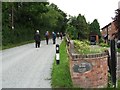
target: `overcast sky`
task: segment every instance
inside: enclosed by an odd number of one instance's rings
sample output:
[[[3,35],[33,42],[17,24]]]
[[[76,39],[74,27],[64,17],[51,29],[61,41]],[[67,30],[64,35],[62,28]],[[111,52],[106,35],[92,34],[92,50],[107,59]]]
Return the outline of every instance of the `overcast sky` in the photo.
[[[120,0],[47,0],[51,3],[52,3],[56,4],[59,8],[60,9],[69,15],[69,14],[73,16],[78,16],[78,14],[80,14],[85,15],[85,16],[87,20],[87,22],[91,22],[95,19],[98,19],[101,28],[110,23],[111,22],[112,22],[111,16],[112,17],[116,16],[115,15],[115,10],[118,9],[118,3]]]

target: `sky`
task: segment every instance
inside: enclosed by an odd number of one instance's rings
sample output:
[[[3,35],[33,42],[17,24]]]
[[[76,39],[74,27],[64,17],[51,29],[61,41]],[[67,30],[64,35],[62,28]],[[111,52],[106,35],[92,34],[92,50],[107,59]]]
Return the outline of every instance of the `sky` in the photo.
[[[120,0],[47,0],[51,3],[53,3],[57,5],[59,9],[60,9],[66,13],[68,14],[66,15],[77,16],[79,15],[77,14],[81,14],[85,16],[87,21],[87,22],[91,22],[95,19],[97,19],[100,24],[100,28],[104,27],[105,26],[111,22],[113,21],[112,18],[113,17],[115,16],[115,10],[118,9],[118,3]]]

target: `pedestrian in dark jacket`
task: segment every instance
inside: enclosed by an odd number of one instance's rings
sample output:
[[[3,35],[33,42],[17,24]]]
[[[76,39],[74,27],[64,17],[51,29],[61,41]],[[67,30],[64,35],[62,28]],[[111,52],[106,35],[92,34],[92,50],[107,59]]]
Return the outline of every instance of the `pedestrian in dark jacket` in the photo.
[[[61,31],[60,36],[62,41],[62,36],[63,36]]]
[[[35,43],[35,47],[38,48],[40,47],[40,43],[41,39],[40,37],[39,30],[37,30],[34,36]]]
[[[45,33],[46,41],[47,46],[48,44],[48,43],[50,35],[48,31]]]
[[[53,32],[52,32],[53,44],[57,43],[56,42],[56,34]]]
[[[57,34],[57,38],[59,38],[59,31]]]

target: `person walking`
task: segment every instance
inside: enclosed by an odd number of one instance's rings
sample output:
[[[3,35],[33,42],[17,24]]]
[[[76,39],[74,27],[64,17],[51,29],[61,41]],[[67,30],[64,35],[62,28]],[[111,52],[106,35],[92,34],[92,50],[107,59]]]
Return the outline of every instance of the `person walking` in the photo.
[[[59,39],[59,31],[57,34],[57,38]]]
[[[45,33],[46,41],[47,46],[48,45],[49,37],[50,35],[48,31]]]
[[[61,31],[60,36],[62,41],[62,36],[63,36]]]
[[[56,42],[56,34],[53,32],[52,32],[53,44],[57,43]]]
[[[39,30],[37,30],[34,36],[35,43],[35,47],[38,48],[40,47],[40,42],[41,40]]]

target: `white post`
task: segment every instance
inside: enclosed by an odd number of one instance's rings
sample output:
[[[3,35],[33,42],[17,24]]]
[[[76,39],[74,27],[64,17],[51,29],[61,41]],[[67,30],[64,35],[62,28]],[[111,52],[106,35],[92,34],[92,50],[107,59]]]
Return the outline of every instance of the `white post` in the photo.
[[[59,44],[56,44],[56,64],[58,65],[60,63],[60,59],[59,50]]]

